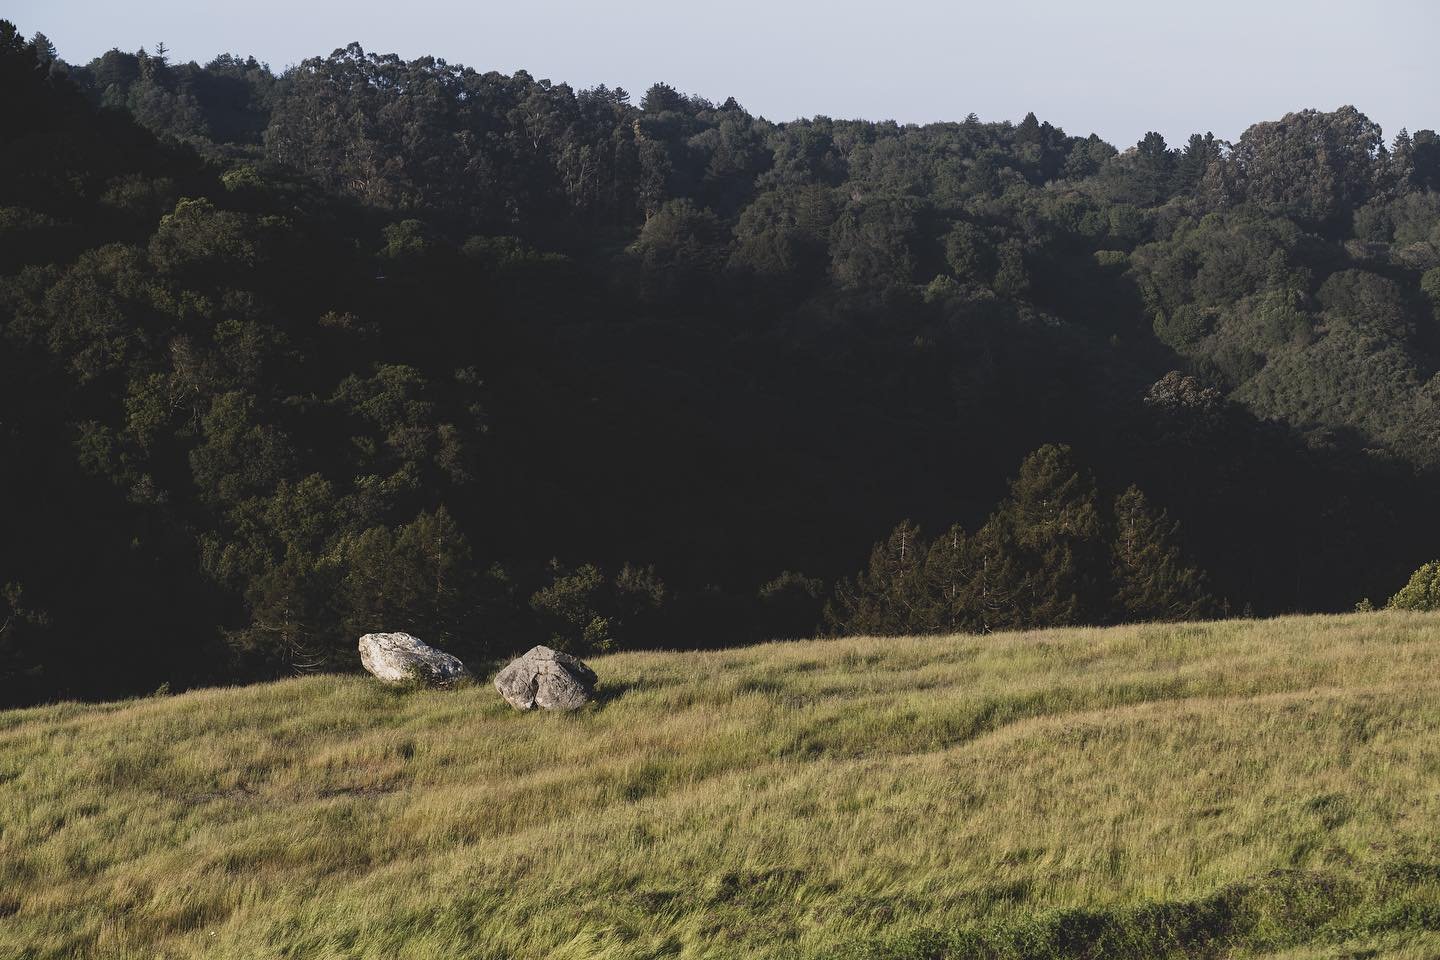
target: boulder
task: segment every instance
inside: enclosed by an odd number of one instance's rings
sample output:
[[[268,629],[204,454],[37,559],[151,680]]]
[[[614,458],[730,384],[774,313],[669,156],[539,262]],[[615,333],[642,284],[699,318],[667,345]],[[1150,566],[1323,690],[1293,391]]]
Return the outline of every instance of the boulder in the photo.
[[[595,673],[577,658],[542,645],[533,648],[500,671],[495,680],[495,687],[508,703],[519,710],[529,710],[537,707],[548,710],[573,710],[585,705],[593,698],[597,678]]]
[[[359,649],[362,665],[382,682],[393,684],[416,683],[440,687],[448,686],[470,675],[463,663],[456,657],[428,645],[406,632],[366,634],[359,639]]]

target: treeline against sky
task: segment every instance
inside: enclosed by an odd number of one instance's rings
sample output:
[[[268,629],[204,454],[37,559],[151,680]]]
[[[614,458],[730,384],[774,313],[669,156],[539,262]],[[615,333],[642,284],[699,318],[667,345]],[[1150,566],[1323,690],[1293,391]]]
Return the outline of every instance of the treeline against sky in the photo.
[[[277,75],[253,59],[225,55],[203,66],[114,50],[84,66],[0,27],[0,485],[0,702],[86,697],[353,665],[359,632],[405,629],[478,664],[542,641],[577,650],[714,645],[832,630],[899,632],[1349,608],[1364,596],[1388,596],[1440,541],[1436,470],[1440,462],[1440,138],[1428,130],[1389,138],[1358,110],[1305,111],[1253,126],[1233,145],[1198,133],[1177,149],[1154,133],[1124,150],[1037,120],[909,125],[819,118],[777,124],[658,83],[640,97],[343,48]]]

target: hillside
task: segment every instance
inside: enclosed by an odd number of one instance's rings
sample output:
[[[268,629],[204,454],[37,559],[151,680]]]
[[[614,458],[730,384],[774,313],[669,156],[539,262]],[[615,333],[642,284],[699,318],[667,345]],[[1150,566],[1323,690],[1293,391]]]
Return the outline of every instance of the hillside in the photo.
[[[1440,134],[1424,127],[1386,131],[1353,105],[1259,117],[1231,144],[1200,131],[1171,145],[1158,132],[1121,145],[1028,114],[981,118],[960,98],[950,121],[918,125],[838,117],[764,118],[734,100],[656,83],[641,93],[346,47],[279,71],[229,53],[203,65],[115,48],[88,62],[0,19],[0,84],[10,108],[0,145],[0,463],[26,465],[0,475],[1,708],[267,680],[349,664],[356,636],[386,623],[478,661],[539,642],[581,653],[715,647],[795,636],[1105,625],[1228,614],[1335,613],[1390,596],[1440,544]],[[1000,581],[948,599],[942,615],[875,627],[856,577],[889,531],[948,547],[950,568],[999,571]],[[1066,525],[1006,505],[1034,456],[1066,464],[1043,475],[1084,488]],[[1184,597],[1151,602],[1114,578],[1122,525],[1156,533],[1130,554],[1132,581],[1192,584]],[[1070,559],[1058,579],[1045,558]]]
[[[1423,958],[1440,952],[1440,616],[1392,613],[939,638],[811,640],[701,653],[624,653],[590,660],[602,679],[601,701],[572,717],[513,713],[487,684],[452,692],[391,692],[361,677],[325,676],[96,705],[64,704],[0,713],[0,939],[5,957],[219,958],[1078,957],[1230,956]]]

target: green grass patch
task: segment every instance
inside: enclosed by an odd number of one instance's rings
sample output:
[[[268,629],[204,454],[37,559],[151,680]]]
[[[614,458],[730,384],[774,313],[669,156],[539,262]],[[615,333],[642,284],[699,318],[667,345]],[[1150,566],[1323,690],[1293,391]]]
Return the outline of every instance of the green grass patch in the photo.
[[[603,696],[572,716],[513,712],[485,682],[449,691],[388,690],[362,677],[321,677],[96,705],[62,704],[0,714],[0,958],[365,958],[966,958],[1238,957],[1420,960],[1440,953],[1440,616],[1385,613],[963,637],[807,641],[702,653],[632,653],[595,659]]]

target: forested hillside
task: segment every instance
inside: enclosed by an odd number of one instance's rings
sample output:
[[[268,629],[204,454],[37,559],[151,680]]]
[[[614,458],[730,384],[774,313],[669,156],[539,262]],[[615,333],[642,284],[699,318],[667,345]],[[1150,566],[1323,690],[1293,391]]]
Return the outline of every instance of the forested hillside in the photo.
[[[252,58],[224,55],[204,66],[115,51],[82,66],[0,25],[0,587],[0,702],[101,695],[352,665],[357,632],[404,628],[476,662],[543,640],[572,650],[704,646],[827,630],[971,630],[1232,613],[1348,609],[1366,595],[1384,599],[1439,550],[1440,137],[1427,130],[1388,137],[1356,109],[1305,110],[1253,126],[1233,145],[1199,133],[1175,149],[1154,133],[1124,150],[1037,120],[910,125],[815,118],[779,123],[657,83],[641,97],[345,48],[277,74]]]

